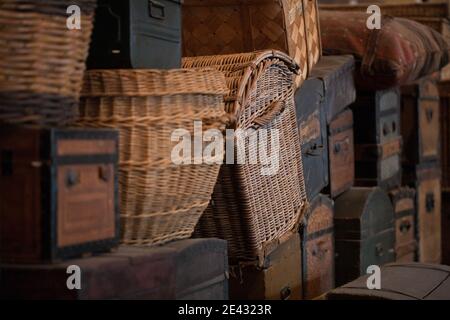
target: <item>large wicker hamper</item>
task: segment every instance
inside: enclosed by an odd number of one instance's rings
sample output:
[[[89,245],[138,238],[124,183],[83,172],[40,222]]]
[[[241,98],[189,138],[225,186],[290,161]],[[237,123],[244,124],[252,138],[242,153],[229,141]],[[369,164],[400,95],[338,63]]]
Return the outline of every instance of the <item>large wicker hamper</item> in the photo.
[[[190,237],[198,220],[208,204],[219,172],[220,163],[208,164],[204,162],[197,164],[193,162],[177,164],[171,155],[178,142],[172,140],[172,134],[177,130],[186,130],[188,141],[194,141],[194,121],[203,121],[203,131],[210,129],[224,130],[229,118],[224,111],[223,98],[227,91],[223,74],[211,69],[205,70],[91,70],[86,73],[80,108],[80,117],[78,125],[87,127],[116,128],[120,131],[120,175],[119,179],[121,212],[122,242],[129,245],[153,245]]]
[[[262,163],[243,162],[223,165],[210,203],[196,228],[196,237],[218,237],[228,241],[230,263],[253,263],[262,264],[265,256],[290,234],[297,231],[297,226],[305,205],[306,198],[300,147],[293,96],[294,90],[294,73],[299,69],[293,59],[278,51],[263,51],[252,53],[184,58],[183,63],[184,68],[214,67],[225,73],[229,91],[226,100],[226,112],[235,119],[230,128],[245,130],[255,129],[257,133],[265,129],[271,139],[273,132],[279,132],[279,164],[277,173],[272,175],[262,175]],[[250,144],[244,144],[245,155],[255,154],[257,150]],[[239,148],[235,145],[234,160]]]

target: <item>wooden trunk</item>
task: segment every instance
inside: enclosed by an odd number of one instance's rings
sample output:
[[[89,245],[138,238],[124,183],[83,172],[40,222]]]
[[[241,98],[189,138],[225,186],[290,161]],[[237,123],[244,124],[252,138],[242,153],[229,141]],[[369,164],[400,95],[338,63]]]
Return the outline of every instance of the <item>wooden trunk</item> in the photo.
[[[397,89],[390,89],[390,90],[366,92],[358,92],[358,96],[356,102],[351,106],[354,116],[355,145],[360,144],[376,144],[381,145],[398,139],[400,135],[400,95]]]
[[[401,158],[402,138],[398,137],[397,139],[380,145],[370,144],[359,144],[355,145],[355,186],[378,186],[388,191],[398,187],[401,185],[402,170],[401,169]]]
[[[354,163],[354,151],[353,118],[352,111],[348,109],[336,116],[334,120],[330,124],[328,128],[328,139],[329,161],[329,174],[330,184],[328,188],[328,192],[333,199],[352,187],[354,183],[354,176],[355,172]]]
[[[428,263],[441,263],[441,220],[442,216],[441,207],[441,173],[439,164],[435,163],[427,163],[417,167],[417,182],[416,186],[417,194],[416,198],[417,204],[417,238],[419,242],[419,247],[418,254],[419,262]]]
[[[442,235],[441,239],[442,247],[442,263],[450,266],[450,190],[447,189],[442,191]]]
[[[302,250],[303,272],[303,299],[312,299],[317,297],[334,288],[334,225],[333,221],[334,215],[334,204],[332,200],[326,196],[322,195],[318,195],[312,201],[308,210],[303,218],[300,229]]]
[[[401,182],[401,156],[402,140],[400,136],[400,96],[397,89],[369,92],[360,92],[356,101],[352,106],[355,124],[354,128],[355,136],[355,186],[380,186],[386,190],[390,190],[400,186]]]
[[[416,261],[417,242],[415,233],[416,227],[415,219],[416,219],[415,195],[415,190],[407,187],[403,187],[394,190],[389,193],[394,208],[395,218],[395,222],[396,244],[395,248],[396,254],[396,261],[404,263]]]
[[[334,290],[327,294],[326,298],[329,300],[396,300],[450,300],[450,267],[446,266],[414,263],[408,264],[391,264],[384,266],[381,270],[381,290],[371,290],[367,288],[367,281],[369,276],[364,276],[354,281]]]
[[[321,190],[328,185],[329,181],[328,172],[328,145],[327,130],[324,106],[323,102],[324,92],[324,83],[320,79],[309,77],[297,91],[295,95],[295,99],[297,119],[302,146],[302,152],[303,170],[307,197],[310,200],[320,193]]]
[[[353,74],[355,67],[355,62],[353,56],[347,55],[340,55],[338,56],[326,56],[322,57],[318,64],[314,67],[311,73],[311,77],[318,78],[324,82],[325,90],[324,108],[328,125],[341,112],[355,101],[356,97],[356,92]]]
[[[441,82],[439,86],[440,96],[440,113],[441,135],[441,154],[442,176],[442,184],[443,188],[450,189],[450,81],[445,82]]]
[[[119,299],[141,300],[156,299],[217,300],[228,300],[228,267],[225,241],[214,239],[188,239],[153,248],[144,248],[121,246],[116,252],[93,257],[49,265],[0,265],[0,271],[2,275],[2,285],[0,289],[0,299],[62,299],[66,300]],[[69,290],[66,285],[69,275],[66,269],[71,265],[79,266],[81,270],[81,290]]]
[[[336,285],[340,286],[359,277],[367,272],[367,268],[372,265],[380,266],[387,263],[395,261],[395,250],[394,211],[390,200],[387,194],[381,188],[352,188],[335,200],[335,215],[334,222],[335,226],[336,266]]]
[[[28,263],[57,260],[76,256],[86,253],[106,251],[118,244],[119,237],[118,186],[117,180],[118,136],[117,132],[112,130],[49,129],[2,126],[0,130],[0,154],[1,158],[0,175],[0,258],[1,262]]]
[[[440,117],[439,94],[438,89],[433,79],[428,79],[409,86],[402,87],[402,96],[401,117],[402,119],[401,132],[404,141],[402,162],[405,173],[404,184],[411,184],[415,181],[411,179],[416,165],[428,161],[434,161],[439,159],[440,153]]]
[[[298,300],[302,298],[301,254],[300,239],[299,234],[294,234],[267,257],[262,268],[250,265],[244,265],[231,267],[230,286],[230,300]]]

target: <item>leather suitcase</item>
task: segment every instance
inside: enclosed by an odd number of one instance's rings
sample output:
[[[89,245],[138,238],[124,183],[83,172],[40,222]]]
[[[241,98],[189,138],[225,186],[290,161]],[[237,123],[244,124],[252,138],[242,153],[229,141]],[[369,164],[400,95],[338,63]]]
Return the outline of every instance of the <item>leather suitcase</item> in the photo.
[[[441,222],[442,214],[441,210],[442,206],[441,197],[441,171],[438,163],[426,163],[417,166],[416,173],[417,178],[416,187],[417,194],[416,198],[417,204],[417,238],[419,242],[418,261],[425,263],[441,263]]]
[[[237,53],[251,52],[268,49],[281,51],[291,56],[300,67],[300,74],[296,82],[297,87],[307,77],[314,64],[318,62],[321,56],[321,49],[320,30],[317,1],[313,0],[251,0],[247,1],[235,0],[183,0],[183,57],[230,54]]]
[[[309,200],[313,199],[329,183],[328,170],[328,148],[327,127],[324,109],[323,99],[324,95],[324,82],[318,78],[309,77],[295,93],[295,101],[298,127],[302,144],[301,148],[302,152],[303,171],[307,196]]]
[[[353,124],[353,115],[351,110],[347,109],[335,117],[328,127],[328,139],[329,161],[329,177],[330,183],[327,189],[328,193],[334,198],[352,187],[354,183],[355,172],[354,163],[354,147]]]
[[[450,190],[450,81],[449,81],[439,83],[440,101],[440,114],[441,136],[441,154],[442,176],[442,187]]]
[[[269,255],[265,259],[262,269],[253,265],[243,265],[231,267],[230,282],[230,300],[300,300],[302,297],[302,286],[301,255],[300,238],[298,234],[294,234]]]
[[[118,185],[117,171],[118,151],[118,134],[115,130],[83,129],[68,129],[1,126],[0,134],[0,261],[14,263],[30,263],[59,260],[87,253],[107,251],[118,244],[119,238]]]
[[[327,124],[331,123],[335,116],[342,112],[343,110],[354,102],[356,98],[356,92],[353,74],[355,67],[355,61],[352,55],[340,55],[336,56],[325,56],[313,67],[310,77],[322,79],[325,86],[325,97],[324,101]]]
[[[334,203],[329,197],[320,194],[311,201],[310,206],[303,218],[300,227],[302,254],[302,265],[303,299],[312,299],[317,297],[334,288],[335,283],[334,276],[334,225],[333,221],[334,215]]]
[[[342,195],[335,200],[335,215],[334,222],[335,226],[336,274],[336,285],[340,286],[353,280],[366,273],[369,266],[374,265],[380,266],[395,261],[395,232],[394,211],[390,200],[387,194],[381,188],[353,188]]]
[[[360,186],[379,186],[387,190],[401,186],[401,156],[402,140],[400,134],[400,95],[398,89],[391,89],[383,91],[360,92],[356,101],[351,107],[354,115],[355,149],[355,185]]]
[[[416,217],[415,196],[415,190],[407,187],[403,187],[391,191],[389,194],[394,208],[395,218],[395,222],[396,244],[395,248],[396,256],[396,262],[400,262],[404,263],[416,261],[417,245],[415,230],[416,230],[416,225],[415,221]]]
[[[147,300],[152,299],[228,300],[228,268],[225,241],[214,239],[189,239],[154,248],[143,248],[120,246],[117,252],[76,260],[72,260],[57,264],[29,265],[0,265],[0,271],[2,275],[0,290],[0,299],[62,299],[66,300],[115,299]],[[81,290],[69,290],[67,286],[68,275],[67,268],[71,265],[79,266],[81,271]]]
[[[415,263],[405,264],[391,264],[384,266],[381,270],[381,290],[371,290],[367,288],[367,282],[369,275],[364,276],[354,281],[334,290],[327,294],[326,299],[331,300],[415,300],[450,300],[450,267],[441,265],[423,264]]]
[[[179,68],[181,64],[181,0],[99,0],[97,8],[90,52],[87,63],[89,69],[131,68],[136,69],[168,69]]]
[[[401,131],[404,141],[404,149],[402,161],[406,172],[414,169],[417,164],[428,161],[438,160],[440,156],[440,134],[439,130],[440,120],[440,116],[439,93],[437,85],[433,79],[427,79],[409,86],[402,87],[402,97],[401,116],[402,120]],[[405,181],[406,184],[411,181]]]
[[[442,264],[450,265],[450,189],[446,189],[442,191],[442,233],[441,238],[442,238],[441,242],[442,246]]]

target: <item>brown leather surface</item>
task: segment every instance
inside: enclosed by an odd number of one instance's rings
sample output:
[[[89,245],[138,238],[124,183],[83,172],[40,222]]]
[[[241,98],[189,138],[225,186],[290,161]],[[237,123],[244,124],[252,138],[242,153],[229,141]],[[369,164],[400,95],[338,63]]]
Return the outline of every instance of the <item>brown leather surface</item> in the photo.
[[[325,55],[346,54],[353,54],[357,60],[359,69],[355,74],[355,82],[358,88],[377,90],[405,84],[416,80],[437,71],[448,63],[449,59],[450,46],[443,37],[437,31],[413,21],[401,18],[394,18],[383,16],[381,29],[370,30],[366,27],[367,13],[359,12],[344,12],[323,10],[320,15],[323,49]]]
[[[40,138],[38,134],[32,135],[10,131],[1,131],[0,136],[0,155],[3,165],[7,153],[11,151],[11,160],[26,164],[36,163],[36,166],[28,165],[13,165],[11,174],[7,173],[4,165],[0,166],[0,260],[12,262],[31,261],[38,260],[42,254],[42,234],[41,189],[41,174],[39,166]]]

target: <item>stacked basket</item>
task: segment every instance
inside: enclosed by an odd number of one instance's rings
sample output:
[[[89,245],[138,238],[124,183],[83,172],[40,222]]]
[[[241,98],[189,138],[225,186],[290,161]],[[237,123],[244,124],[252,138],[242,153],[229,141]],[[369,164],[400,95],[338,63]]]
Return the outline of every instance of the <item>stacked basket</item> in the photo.
[[[0,8],[0,122],[16,123],[63,124],[73,121],[76,115],[79,96],[91,34],[96,0],[55,0],[51,1],[23,0],[1,0]],[[67,20],[69,16],[66,9],[72,5],[77,5],[81,12],[81,29],[69,30]]]
[[[79,125],[84,127],[117,128],[120,133],[120,181],[122,242],[129,245],[153,245],[190,237],[201,215],[209,203],[223,157],[213,164],[197,159],[188,159],[182,164],[172,157],[178,143],[178,139],[172,139],[173,133],[182,132],[183,141],[187,140],[189,147],[196,144],[194,121],[202,121],[201,141],[205,130],[211,129],[223,131],[228,121],[223,104],[223,96],[227,92],[223,73],[210,69],[204,70],[91,70],[86,73],[81,102]],[[201,142],[205,148],[207,143]]]

